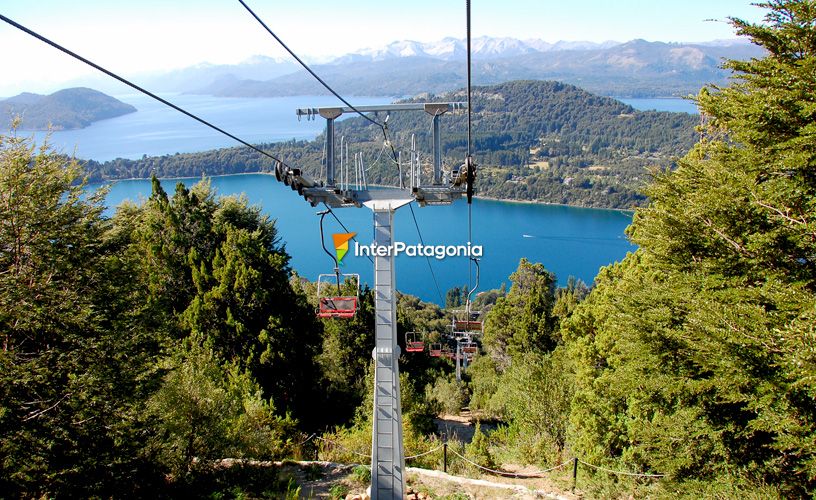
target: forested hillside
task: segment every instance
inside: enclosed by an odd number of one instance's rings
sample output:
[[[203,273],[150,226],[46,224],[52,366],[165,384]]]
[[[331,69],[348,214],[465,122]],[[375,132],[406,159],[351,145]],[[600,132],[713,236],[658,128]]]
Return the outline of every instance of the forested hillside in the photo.
[[[46,130],[50,128],[56,130],[84,128],[97,121],[135,112],[136,108],[95,90],[87,88],[70,88],[61,90],[49,95],[26,93],[0,101],[0,113],[4,118],[16,116],[20,117],[19,128],[31,130]]]
[[[769,56],[759,61],[728,63],[740,79],[726,89],[703,89],[698,100],[708,119],[701,139],[672,172],[660,173],[646,190],[651,204],[637,210],[628,233],[639,249],[621,262],[603,269],[585,300],[579,287],[556,292],[545,270],[523,262],[513,279],[513,286],[488,315],[484,343],[487,353],[473,368],[471,407],[480,407],[510,423],[509,431],[494,435],[492,452],[512,455],[537,454],[542,465],[551,463],[566,453],[617,470],[666,474],[659,485],[629,483],[618,476],[620,494],[700,498],[807,498],[816,491],[816,357],[814,348],[816,317],[816,127],[816,4],[811,0],[764,3],[771,10],[765,26],[732,21],[738,30],[769,50]],[[599,486],[595,495],[609,497],[609,486]]]
[[[573,86],[556,82],[518,81],[474,89],[474,149],[480,167],[476,184],[479,195],[507,199],[611,208],[629,208],[641,204],[646,198],[640,193],[649,175],[649,168],[667,169],[672,167],[674,159],[684,154],[696,139],[694,128],[700,118],[684,113],[642,112],[611,98],[596,96]],[[388,123],[397,144],[410,144],[413,133],[421,150],[430,151],[429,116],[423,113],[395,113]],[[443,147],[448,168],[458,167],[467,153],[466,118],[463,113],[442,117]],[[339,124],[338,133],[355,138],[370,138],[372,151],[380,151],[382,142],[373,126],[356,119]],[[381,183],[394,183],[394,167],[386,163],[383,168],[375,169],[368,178]],[[445,102],[467,100],[463,91],[436,96],[425,96],[415,101],[436,100]]]
[[[474,89],[474,131],[476,158],[481,166],[477,186],[480,195],[498,198],[596,207],[629,208],[642,204],[645,198],[641,193],[649,168],[666,169],[690,148],[697,136],[694,130],[700,118],[687,114],[636,110],[616,100],[590,94],[576,87],[556,82],[520,81]],[[150,176],[195,176],[264,171],[272,171],[271,160],[244,148],[230,148],[209,152],[145,158],[138,160],[116,160],[100,164],[89,161],[88,168],[94,180]],[[361,152],[365,155],[369,183],[398,184],[398,172],[390,154],[383,154],[382,130],[359,116],[338,123],[337,134],[345,138],[350,154]],[[412,135],[416,136],[425,171],[430,168],[430,116],[422,112],[393,113],[389,120],[390,138],[407,161]],[[324,138],[314,141],[262,145],[291,165],[319,177]],[[457,168],[464,158],[466,149],[465,118],[464,114],[450,114],[441,119],[446,169]],[[423,95],[413,101],[460,101],[466,99],[461,91],[437,96]]]
[[[636,210],[629,234],[639,250],[603,269],[592,287],[571,279],[563,289],[542,264],[521,260],[508,288],[480,294],[474,304],[485,324],[478,353],[458,382],[450,359],[409,352],[400,358],[405,448],[412,465],[476,476],[475,464],[507,471],[551,469],[546,477],[560,481],[559,468],[581,465],[577,494],[589,498],[811,498],[816,491],[816,53],[816,0],[782,0],[762,5],[769,11],[763,25],[731,20],[738,31],[768,49],[765,59],[727,63],[739,78],[730,87],[703,89],[697,97],[706,116],[697,143],[669,170],[657,172],[645,191],[651,202]],[[14,133],[0,142],[0,497],[296,498],[307,494],[281,466],[259,460],[303,458],[351,462],[364,461],[371,448],[372,404],[373,292],[363,285],[357,315],[349,320],[316,318],[316,286],[293,271],[273,222],[238,197],[217,197],[205,181],[189,189],[180,184],[171,195],[155,177],[151,196],[142,206],[123,205],[109,218],[102,216],[103,192],[90,194],[83,188],[81,164]],[[467,289],[447,293],[447,310],[406,295],[397,297],[398,339],[403,347],[406,332],[424,332],[426,342],[440,342]],[[441,435],[432,417],[466,406],[480,421],[469,443]],[[443,463],[442,439],[452,455]],[[369,481],[364,467],[357,480]]]

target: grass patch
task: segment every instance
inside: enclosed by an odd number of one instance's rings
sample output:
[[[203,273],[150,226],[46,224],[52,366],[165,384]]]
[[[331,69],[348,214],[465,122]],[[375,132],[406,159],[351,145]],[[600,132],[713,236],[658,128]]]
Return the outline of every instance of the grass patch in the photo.
[[[349,476],[349,480],[355,484],[361,486],[367,486],[371,481],[371,472],[369,466],[359,465],[353,468],[352,472]]]
[[[330,499],[335,500],[342,500],[347,496],[351,489],[346,485],[341,483],[340,484],[336,484],[331,487],[329,491],[329,495]]]

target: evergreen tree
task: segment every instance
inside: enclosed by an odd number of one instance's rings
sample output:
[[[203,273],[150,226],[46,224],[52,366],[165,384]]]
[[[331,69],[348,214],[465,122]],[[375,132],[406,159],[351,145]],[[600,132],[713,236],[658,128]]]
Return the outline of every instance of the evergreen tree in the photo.
[[[86,194],[80,165],[52,151],[47,143],[36,149],[31,140],[13,135],[0,137],[0,361],[0,491],[11,496],[105,496],[134,493],[150,484],[137,436],[149,434],[139,409],[156,378],[153,368],[162,340],[146,328],[141,308],[130,303],[140,293],[128,276],[131,266],[118,233],[101,216],[102,193]]]
[[[558,342],[555,318],[552,313],[555,300],[555,277],[539,263],[531,263],[521,258],[518,268],[510,277],[512,283],[509,293],[504,297],[498,299],[485,320],[484,344],[488,353],[497,363],[499,369],[503,371],[511,362],[513,358],[527,352],[546,352],[552,350]]]
[[[205,342],[223,362],[229,362],[250,373],[280,413],[292,412],[293,416],[309,425],[323,418],[312,410],[317,402],[311,395],[320,379],[315,359],[319,351],[320,329],[314,314],[305,297],[294,290],[290,283],[289,257],[280,245],[274,223],[261,214],[259,207],[249,207],[244,198],[226,197],[217,200],[207,181],[188,189],[180,183],[170,198],[154,177],[152,197],[129,218],[134,226],[134,245],[143,262],[142,279],[149,284],[150,296],[148,300],[172,327],[179,340],[192,336]]]
[[[759,4],[770,11],[764,24],[755,25],[733,18],[733,26],[769,52],[764,59],[727,63],[738,79],[727,89],[705,89],[697,96],[705,121],[701,140],[673,172],[658,172],[648,191],[652,204],[636,212],[629,234],[641,250],[602,272],[591,295],[568,320],[565,333],[576,368],[576,395],[573,402],[571,434],[575,452],[596,461],[618,456],[633,468],[658,470],[678,479],[740,476],[750,481],[779,485],[787,495],[804,495],[816,485],[816,359],[812,347],[816,310],[816,98],[816,4],[811,0],[777,0]]]
[[[462,304],[462,300],[461,291],[459,287],[453,287],[447,291],[446,296],[446,302],[445,307],[449,309],[454,309],[460,307]]]

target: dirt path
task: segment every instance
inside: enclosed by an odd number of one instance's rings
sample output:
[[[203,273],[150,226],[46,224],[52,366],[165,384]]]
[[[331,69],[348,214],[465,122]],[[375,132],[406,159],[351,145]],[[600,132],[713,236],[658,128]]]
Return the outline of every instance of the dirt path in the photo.
[[[576,495],[569,493],[549,479],[524,479],[483,476],[476,478],[455,476],[439,471],[406,467],[406,483],[409,493],[405,498],[462,500],[467,499],[479,500],[500,499],[533,499],[576,500],[581,498],[580,494]],[[294,484],[300,488],[299,498],[308,499],[347,498],[367,499],[366,490],[370,480],[367,476],[367,469],[363,475],[360,466],[321,461],[301,461],[267,462],[248,460],[224,459],[219,465],[228,467],[240,464],[279,468],[279,480],[285,483],[291,479]]]
[[[546,479],[515,479],[488,477],[483,476],[478,479],[453,476],[440,471],[413,468],[408,466],[407,484],[415,491],[428,491],[430,498],[445,497],[456,497],[464,495],[469,499],[482,500],[505,498],[510,499],[535,499],[540,498],[560,500],[573,500],[581,498],[579,496],[563,491]]]
[[[464,408],[458,415],[445,414],[434,420],[439,433],[451,440],[457,439],[465,443],[471,443],[475,430],[475,417],[468,408]],[[487,431],[495,429],[495,425],[482,422],[481,427],[482,431]]]

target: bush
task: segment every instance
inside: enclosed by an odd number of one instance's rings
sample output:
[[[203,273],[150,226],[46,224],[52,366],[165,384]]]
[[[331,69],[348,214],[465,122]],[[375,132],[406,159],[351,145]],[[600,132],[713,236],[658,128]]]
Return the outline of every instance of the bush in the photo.
[[[481,425],[477,422],[472,442],[465,446],[465,457],[483,467],[490,468],[494,468],[497,466],[489,449],[489,440],[487,436],[481,432]]]
[[[429,385],[426,389],[427,398],[432,401],[436,409],[447,414],[458,414],[462,407],[466,405],[468,393],[465,384],[456,381],[452,375],[447,378],[441,378],[437,379],[433,386]]]
[[[175,364],[160,388],[148,401],[148,412],[157,424],[161,440],[155,444],[161,461],[176,477],[188,475],[197,464],[203,467],[209,460],[227,457],[270,459],[285,456],[284,436],[293,432],[294,422],[276,416],[271,402],[262,398],[260,390],[248,374],[229,364],[221,365],[214,354],[206,347],[194,343],[191,347],[183,349],[176,357]]]

